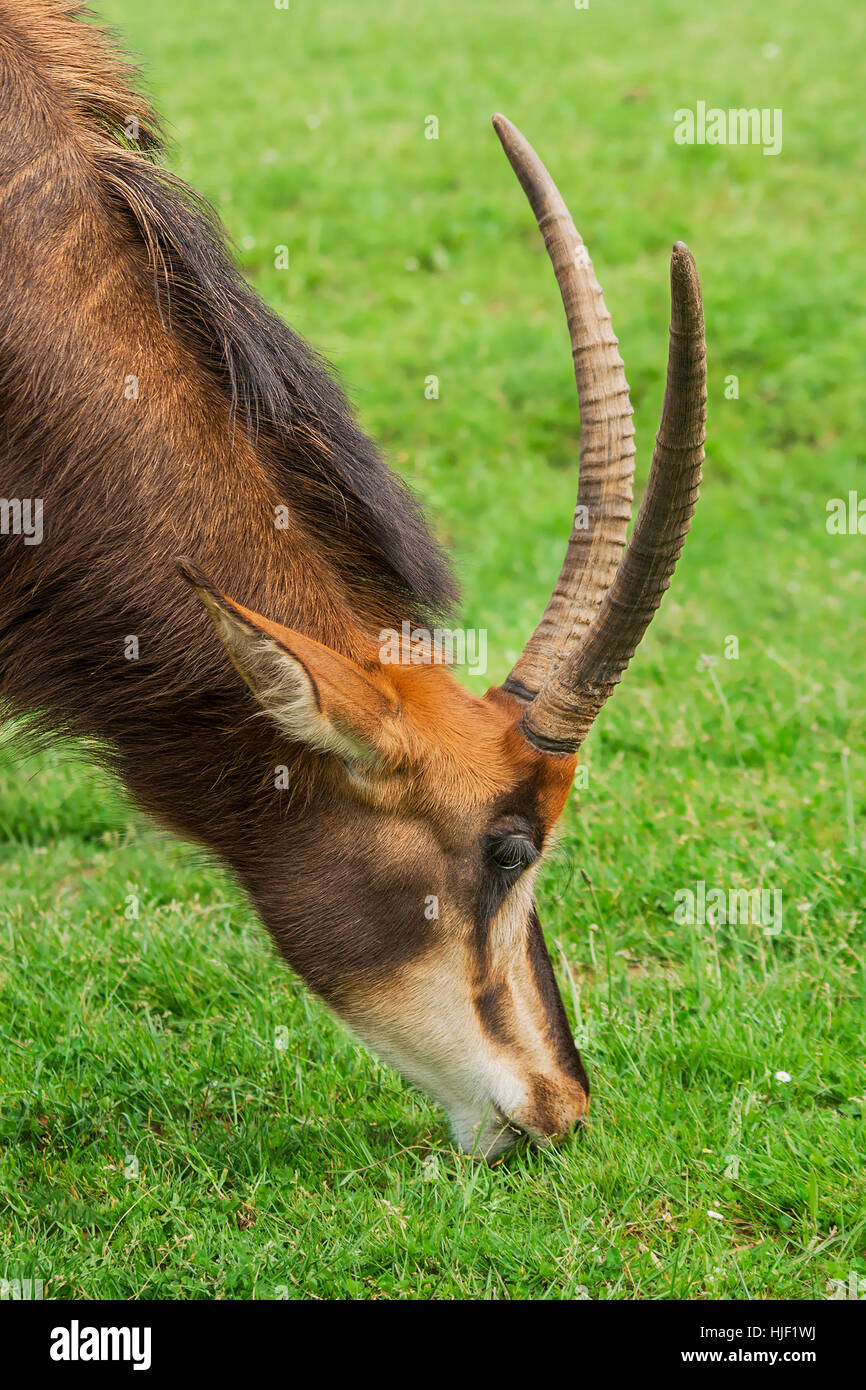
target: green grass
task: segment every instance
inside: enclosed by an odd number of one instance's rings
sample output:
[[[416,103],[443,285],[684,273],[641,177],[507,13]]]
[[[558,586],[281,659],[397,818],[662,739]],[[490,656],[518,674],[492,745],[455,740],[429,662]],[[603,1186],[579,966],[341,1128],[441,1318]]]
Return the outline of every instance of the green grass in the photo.
[[[864,356],[862,76],[866,10],[835,0],[721,9],[708,1],[592,4],[389,0],[382,5],[234,0],[104,0],[99,6],[141,56],[177,141],[173,165],[219,206],[252,279],[278,310],[338,364],[367,425],[424,498],[459,562],[467,623],[488,628],[492,679],[502,678],[546,598],[558,567],[576,487],[578,419],[559,299],[530,214],[487,122],[498,108],[523,127],[557,177],[592,252],[621,341],[636,410],[639,486],[645,481],[666,363],[668,249],[680,235],[692,245],[703,278],[709,345],[709,437],[704,494],[671,594],[586,748],[590,785],[571,799],[563,844],[540,883],[541,912],[594,1086],[591,1124],[577,1143],[484,1168],[452,1152],[441,1112],[356,1046],[280,964],[229,878],[147,825],[82,757],[62,748],[22,762],[0,746],[0,1136],[0,1274],[43,1277],[48,1297],[823,1298],[827,1279],[866,1275],[864,1007],[864,592],[866,537],[826,534],[826,499],[866,488],[860,387]],[[674,145],[672,112],[696,103],[783,108],[784,151]],[[698,881],[783,892],[783,930],[677,925],[673,895]],[[290,246],[290,270],[274,269],[274,246]],[[440,377],[440,400],[424,400],[427,375]],[[422,136],[428,114],[440,118],[438,142]]]

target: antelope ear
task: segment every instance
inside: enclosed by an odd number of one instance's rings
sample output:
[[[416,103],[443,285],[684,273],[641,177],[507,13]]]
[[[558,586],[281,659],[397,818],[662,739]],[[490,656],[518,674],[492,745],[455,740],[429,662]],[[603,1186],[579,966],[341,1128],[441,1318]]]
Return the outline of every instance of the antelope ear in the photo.
[[[353,763],[369,764],[398,756],[404,747],[402,709],[397,694],[382,675],[368,673],[353,661],[303,634],[271,621],[224,596],[191,561],[179,559],[176,566],[203,603],[230,658],[264,710],[283,733],[291,739]]]

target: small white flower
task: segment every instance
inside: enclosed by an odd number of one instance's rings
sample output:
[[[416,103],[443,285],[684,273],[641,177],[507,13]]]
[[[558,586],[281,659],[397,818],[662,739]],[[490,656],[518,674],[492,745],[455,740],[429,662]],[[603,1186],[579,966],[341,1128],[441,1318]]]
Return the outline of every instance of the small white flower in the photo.
[[[725,1219],[723,1214],[717,1211],[713,1210],[708,1210],[707,1216],[712,1219],[722,1221]]]
[[[775,1079],[781,1083],[789,1083],[792,1079],[791,1075],[785,1071],[780,1070],[775,1072]]]

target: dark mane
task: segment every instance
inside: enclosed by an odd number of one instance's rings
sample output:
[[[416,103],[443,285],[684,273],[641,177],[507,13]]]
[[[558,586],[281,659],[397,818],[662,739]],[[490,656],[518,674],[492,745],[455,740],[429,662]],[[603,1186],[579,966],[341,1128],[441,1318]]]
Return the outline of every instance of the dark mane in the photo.
[[[274,482],[300,521],[318,539],[325,530],[332,535],[337,566],[361,572],[398,596],[408,615],[423,620],[448,610],[458,594],[450,570],[407,486],[388,467],[358,425],[331,368],[271,310],[243,278],[228,254],[226,237],[214,209],[159,163],[166,149],[158,120],[137,90],[138,73],[118,58],[103,29],[79,21],[92,16],[85,6],[60,1],[38,5],[39,29],[32,37],[98,142],[97,170],[110,204],[143,243],[163,324],[183,341],[226,395],[232,428],[245,430],[262,445],[274,471]],[[132,113],[137,121],[136,141],[130,142],[127,123]]]

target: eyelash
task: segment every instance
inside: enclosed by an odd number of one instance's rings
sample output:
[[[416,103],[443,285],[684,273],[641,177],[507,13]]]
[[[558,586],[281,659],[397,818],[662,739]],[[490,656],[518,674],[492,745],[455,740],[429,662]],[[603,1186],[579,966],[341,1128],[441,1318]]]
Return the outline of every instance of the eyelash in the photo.
[[[503,873],[510,874],[525,871],[538,857],[538,852],[533,844],[522,836],[509,836],[488,841],[487,852],[488,859],[497,870]]]

